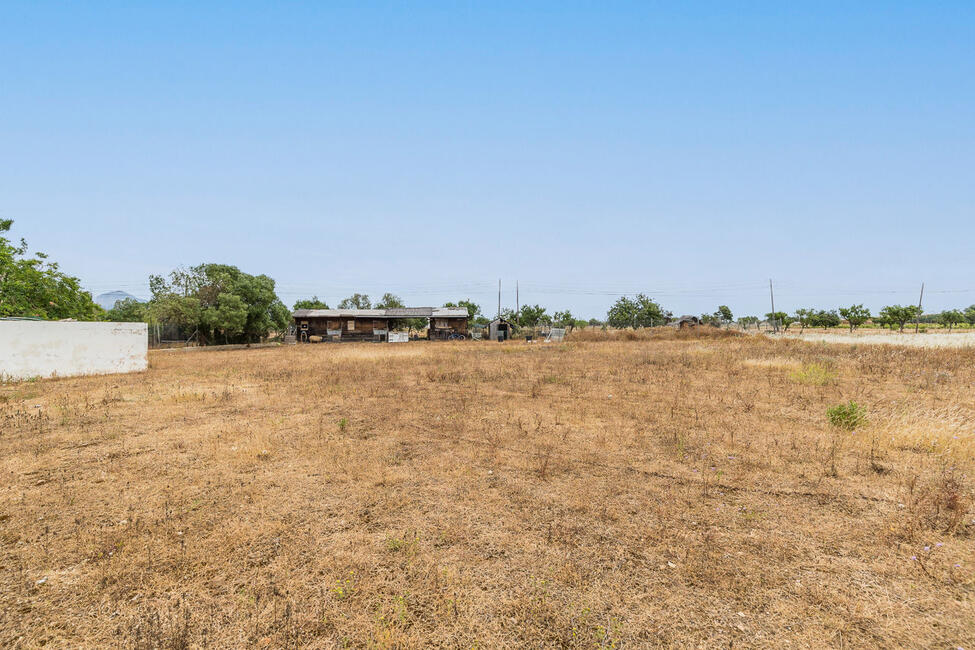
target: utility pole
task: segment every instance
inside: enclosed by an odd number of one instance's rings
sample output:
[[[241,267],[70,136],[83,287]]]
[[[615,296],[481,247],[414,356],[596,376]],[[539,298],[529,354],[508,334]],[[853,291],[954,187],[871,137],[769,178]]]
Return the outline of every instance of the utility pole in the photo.
[[[519,281],[516,280],[516,322],[520,324],[520,300],[519,285]]]
[[[771,317],[773,324],[773,328],[775,332],[778,332],[778,323],[775,316],[774,297],[773,288],[771,279],[769,279],[770,296],[771,304],[771,311],[772,315]]]
[[[501,317],[501,289],[502,285],[499,277],[498,292],[498,303],[497,318],[500,319]]]
[[[924,287],[924,283],[922,282],[918,306],[918,311],[915,324],[916,325],[915,330],[916,335],[919,331],[919,319],[921,315],[923,296]]]

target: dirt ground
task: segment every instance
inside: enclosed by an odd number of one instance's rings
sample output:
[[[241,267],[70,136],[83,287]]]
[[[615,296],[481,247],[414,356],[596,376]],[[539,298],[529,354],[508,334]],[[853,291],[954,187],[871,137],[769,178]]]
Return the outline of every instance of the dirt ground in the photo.
[[[975,636],[975,517],[972,470],[975,459],[975,351],[815,344],[706,331],[685,333],[666,330],[628,340],[572,341],[559,345],[487,342],[317,345],[183,354],[152,353],[145,374],[0,384],[0,647],[732,647],[972,647]],[[851,400],[864,407],[868,419],[852,432],[829,424],[826,408]]]

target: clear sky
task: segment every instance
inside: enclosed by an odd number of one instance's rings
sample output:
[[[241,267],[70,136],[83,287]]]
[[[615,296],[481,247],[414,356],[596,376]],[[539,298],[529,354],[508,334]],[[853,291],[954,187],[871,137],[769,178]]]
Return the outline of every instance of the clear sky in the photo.
[[[148,275],[202,262],[228,263],[275,278],[285,303],[316,293],[333,304],[349,293],[394,291],[416,306],[470,297],[494,312],[498,277],[504,278],[505,305],[513,305],[516,279],[523,301],[600,317],[618,294],[646,291],[675,313],[701,313],[726,302],[738,314],[768,312],[768,277],[776,281],[776,308],[916,302],[919,284],[926,281],[926,311],[975,303],[975,2],[767,2],[656,3],[648,2],[449,2],[85,3],[4,2],[0,10],[0,217],[15,219],[14,234],[50,255],[95,293],[119,288],[146,297]]]

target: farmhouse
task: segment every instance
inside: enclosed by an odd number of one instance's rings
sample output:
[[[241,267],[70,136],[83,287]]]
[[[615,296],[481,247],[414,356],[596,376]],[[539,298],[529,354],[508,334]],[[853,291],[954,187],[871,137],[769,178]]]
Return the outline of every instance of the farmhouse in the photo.
[[[467,336],[469,315],[465,308],[447,308],[416,307],[412,308],[372,309],[307,309],[297,310],[292,314],[298,342],[341,341],[386,341],[391,330],[404,328],[406,319],[429,318],[428,338],[443,340]]]

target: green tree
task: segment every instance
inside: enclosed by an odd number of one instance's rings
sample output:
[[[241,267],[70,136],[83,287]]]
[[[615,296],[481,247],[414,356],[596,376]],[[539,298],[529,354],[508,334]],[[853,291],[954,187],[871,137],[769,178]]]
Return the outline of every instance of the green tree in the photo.
[[[104,314],[103,319],[110,322],[142,322],[146,320],[147,316],[147,304],[133,298],[127,298],[115,302],[114,306]]]
[[[975,326],[975,305],[972,305],[965,309],[963,313],[966,320],[971,325]]]
[[[766,320],[770,323],[775,331],[778,331],[778,327],[783,327],[786,331],[793,321],[795,320],[785,312],[777,311],[766,313],[765,316]]]
[[[664,310],[651,298],[642,293],[637,295],[635,299],[631,299],[625,296],[620,297],[610,309],[607,315],[607,321],[610,326],[619,329],[629,327],[633,328],[659,326],[667,323],[673,314]]]
[[[12,228],[13,220],[0,220],[0,317],[10,316],[35,317],[46,319],[59,319],[96,320],[105,312],[94,303],[90,293],[81,289],[80,280],[61,271],[57,263],[49,262],[45,253],[36,252],[33,256],[27,256],[28,246],[22,238],[16,246],[4,236]]]
[[[305,299],[299,300],[294,303],[293,310],[306,309],[329,309],[327,303],[319,299],[317,295],[309,299]]]
[[[663,310],[659,304],[649,297],[642,293],[637,295],[635,302],[637,306],[637,327],[648,327],[664,325],[669,320],[671,316],[670,312]]]
[[[737,319],[738,324],[743,330],[747,330],[749,326],[759,324],[759,318],[755,316],[742,316]]]
[[[525,305],[521,307],[520,320],[519,325],[532,328],[546,324],[551,323],[551,317],[545,313],[547,309],[537,304],[533,305]]]
[[[372,307],[366,306],[357,308],[367,309],[371,308],[380,309],[386,309],[405,308],[406,305],[400,297],[387,291]],[[364,304],[368,305],[369,304],[367,295],[362,297],[365,298]],[[355,294],[350,300],[361,294]],[[341,307],[345,309],[349,307]]]
[[[351,296],[342,300],[337,307],[340,309],[371,309],[371,303],[368,295],[356,293]]]
[[[243,272],[234,266],[218,264],[204,264],[186,269],[175,269],[167,279],[161,276],[150,276],[150,286],[153,296],[147,309],[150,320],[195,328],[201,343],[238,343],[259,341],[275,330],[283,330],[290,322],[291,314],[276,296],[274,280],[264,275],[254,276]]]
[[[732,312],[728,306],[724,305],[720,305],[716,311],[713,315],[719,322],[724,324],[728,324],[734,321],[734,318]]]
[[[836,310],[817,310],[810,320],[810,325],[815,327],[830,328],[839,326],[842,323],[840,317]]]
[[[849,327],[851,332],[865,323],[871,316],[870,311],[861,304],[857,304],[846,308],[840,308],[839,312],[842,317],[848,321]]]
[[[553,319],[553,324],[557,327],[572,330],[576,325],[576,320],[572,315],[570,310],[566,309],[567,310],[555,312]]]
[[[605,325],[605,322],[595,318],[591,318],[588,322],[588,326],[595,327],[601,327]]]
[[[956,310],[946,310],[938,314],[938,322],[948,329],[950,333],[954,326],[966,321],[964,314],[960,310],[954,309]]]
[[[805,328],[813,324],[815,320],[815,310],[807,308],[800,308],[795,310],[793,318],[800,326],[800,335],[804,330]]]
[[[607,314],[607,321],[608,325],[616,329],[631,328],[637,327],[637,314],[638,308],[636,302],[625,296],[622,296],[612,305]]]
[[[473,320],[478,316],[481,315],[481,307],[470,300],[461,300],[455,303],[453,302],[447,302],[442,306],[449,308],[465,308],[468,310],[469,318]]]
[[[906,323],[913,320],[920,315],[920,310],[917,306],[911,305],[906,306],[896,305],[891,305],[883,308],[880,313],[880,317],[885,324],[889,324],[893,329],[893,325],[899,326],[899,331],[903,332]]]

